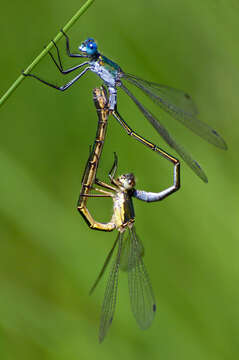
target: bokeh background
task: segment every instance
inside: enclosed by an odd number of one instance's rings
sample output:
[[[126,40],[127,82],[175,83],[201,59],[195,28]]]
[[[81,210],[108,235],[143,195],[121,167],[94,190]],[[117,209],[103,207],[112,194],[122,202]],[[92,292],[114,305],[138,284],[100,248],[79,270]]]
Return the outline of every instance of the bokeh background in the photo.
[[[139,330],[130,310],[126,274],[121,274],[115,319],[104,343],[99,345],[97,339],[101,304],[103,299],[105,279],[90,298],[88,293],[117,234],[91,231],[75,209],[83,170],[96,129],[97,119],[92,100],[92,88],[102,84],[94,74],[89,73],[66,93],[59,93],[31,79],[25,80],[0,110],[0,357],[5,360],[20,359],[131,359],[201,359],[205,360],[236,359],[239,352],[239,311],[238,166],[238,139],[239,49],[238,44],[239,5],[237,1],[142,0],[120,1],[96,0],[94,4],[79,20],[69,32],[73,50],[88,36],[96,38],[101,51],[118,63],[127,72],[184,90],[192,95],[200,111],[200,118],[218,130],[228,143],[228,152],[213,147],[162,113],[158,114],[171,133],[192,153],[207,173],[210,183],[205,184],[182,162],[182,189],[161,203],[147,204],[135,201],[137,231],[145,247],[145,260],[157,300],[158,311],[151,328],[146,331]],[[43,0],[39,2],[4,2],[1,6],[1,42],[0,73],[2,94],[84,2],[73,0],[63,1]],[[132,171],[136,174],[138,188],[156,192],[172,184],[172,165],[127,136],[113,118],[111,118],[98,176],[105,181],[113,160],[113,150],[119,154],[119,173]],[[170,150],[124,94],[119,93],[118,109],[127,122],[141,134],[166,149]],[[66,81],[47,57],[34,69],[35,73],[55,83],[62,84]],[[111,200],[92,200],[89,204],[97,220],[108,221],[111,216]],[[135,94],[156,113],[157,109],[136,90]],[[64,58],[64,65],[76,64],[76,60]],[[64,41],[60,41],[59,46],[64,54]]]

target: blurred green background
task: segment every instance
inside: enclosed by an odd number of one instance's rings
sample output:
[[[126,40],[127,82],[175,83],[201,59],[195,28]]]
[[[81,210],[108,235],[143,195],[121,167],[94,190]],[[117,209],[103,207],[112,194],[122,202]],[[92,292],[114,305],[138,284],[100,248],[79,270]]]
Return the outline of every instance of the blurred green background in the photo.
[[[183,162],[181,190],[161,203],[149,204],[135,201],[136,227],[146,251],[145,262],[149,272],[158,304],[157,315],[150,329],[142,331],[138,328],[130,309],[126,275],[120,277],[119,299],[113,324],[103,344],[99,345],[97,340],[101,303],[103,298],[105,279],[91,298],[88,293],[117,234],[91,231],[76,210],[82,172],[95,135],[97,119],[92,100],[92,88],[102,84],[94,74],[89,73],[66,93],[59,93],[31,79],[26,79],[0,110],[0,289],[0,357],[5,360],[24,359],[131,359],[234,359],[238,357],[239,311],[238,171],[238,136],[239,50],[238,43],[239,5],[237,1],[142,0],[120,1],[97,0],[69,32],[74,49],[88,36],[96,38],[101,51],[118,63],[127,72],[184,90],[191,94],[200,109],[200,118],[218,130],[228,143],[228,151],[224,152],[210,145],[165,115],[160,115],[170,131],[197,159],[208,175],[209,183],[205,185]],[[4,2],[1,6],[1,95],[84,2],[73,0],[63,1],[44,0],[40,2]],[[172,184],[172,165],[127,136],[112,117],[99,171],[99,178],[106,180],[108,171],[113,161],[113,150],[119,154],[119,173],[133,171],[136,175],[138,188],[156,192]],[[166,150],[170,150],[125,95],[119,92],[119,111],[131,127]],[[47,56],[33,71],[49,81],[63,84],[67,78],[61,77]],[[97,220],[108,221],[111,215],[111,200],[91,200],[91,208]],[[156,113],[156,108],[136,90],[135,94]],[[64,58],[64,65],[76,64],[76,60]],[[58,43],[64,53],[64,40]]]

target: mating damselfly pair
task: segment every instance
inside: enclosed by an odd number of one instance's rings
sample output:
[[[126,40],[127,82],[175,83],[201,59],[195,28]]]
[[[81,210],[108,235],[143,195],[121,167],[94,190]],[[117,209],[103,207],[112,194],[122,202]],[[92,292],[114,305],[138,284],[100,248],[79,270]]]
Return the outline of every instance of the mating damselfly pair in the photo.
[[[165,156],[171,163],[174,159],[174,181],[173,185],[166,189],[157,193],[149,192],[135,189],[135,178],[132,173],[124,174],[115,179],[118,163],[118,159],[116,155],[112,168],[109,173],[110,184],[105,183],[97,178],[97,171],[106,133],[109,110],[107,98],[106,88],[94,89],[94,100],[99,120],[95,141],[85,168],[80,196],[78,202],[78,209],[90,227],[97,230],[107,231],[118,230],[118,235],[106,259],[102,269],[92,288],[90,293],[92,293],[103,275],[116,247],[118,248],[113,264],[108,277],[102,308],[100,323],[99,338],[100,343],[104,338],[112,322],[115,310],[117,296],[119,271],[122,270],[128,272],[128,285],[132,312],[137,322],[141,329],[147,329],[151,324],[156,311],[156,302],[149,277],[143,261],[144,248],[135,230],[135,216],[133,204],[133,198],[149,202],[153,202],[162,200],[179,189],[180,185],[180,163],[165,152]],[[107,223],[102,223],[95,220],[87,208],[87,201],[89,197],[96,198],[106,197],[113,199],[113,214],[111,220]],[[91,194],[94,189],[97,193]]]
[[[88,60],[68,69],[64,69],[58,47],[53,41],[57,54],[57,60],[50,51],[49,53],[57,68],[63,75],[71,73],[84,66],[84,70],[63,86],[57,86],[33,74],[22,74],[35,78],[45,84],[60,91],[64,91],[68,89],[84,75],[89,70],[97,74],[103,81],[108,91],[102,89],[95,92],[95,102],[98,112],[99,120],[96,140],[86,166],[82,182],[82,187],[78,205],[78,209],[92,229],[107,231],[118,230],[118,236],[92,289],[97,285],[105,270],[117,244],[118,250],[109,275],[104,298],[100,325],[99,340],[103,340],[112,321],[115,309],[117,292],[119,269],[127,270],[132,312],[141,328],[147,328],[152,322],[156,308],[154,296],[148,275],[142,259],[143,247],[137,236],[134,226],[135,218],[132,199],[136,198],[148,202],[161,200],[179,189],[180,184],[179,161],[159,147],[142,137],[130,128],[119,113],[117,105],[117,92],[120,87],[133,101],[141,112],[163,138],[169,146],[171,146],[203,181],[207,183],[207,177],[200,166],[183,147],[176,142],[163,125],[159,121],[132,93],[124,84],[124,80],[140,89],[163,110],[210,143],[222,149],[227,149],[226,143],[218,133],[209,126],[197,118],[197,110],[190,96],[182,91],[147,81],[126,73],[115,63],[100,53],[96,43],[92,38],[88,38],[79,47],[79,53],[71,53],[68,36],[62,31],[66,41],[66,51],[68,56],[74,58],[84,58]],[[97,169],[106,132],[107,120],[111,113],[128,134],[168,160],[174,164],[174,182],[172,186],[158,193],[153,193],[135,189],[135,179],[132,173],[122,175],[115,179],[115,175],[117,168],[117,156],[109,175],[111,184],[100,181],[96,176]],[[86,205],[88,197],[110,197],[113,201],[113,216],[107,224],[96,221],[90,213]],[[90,193],[94,188],[98,194]]]

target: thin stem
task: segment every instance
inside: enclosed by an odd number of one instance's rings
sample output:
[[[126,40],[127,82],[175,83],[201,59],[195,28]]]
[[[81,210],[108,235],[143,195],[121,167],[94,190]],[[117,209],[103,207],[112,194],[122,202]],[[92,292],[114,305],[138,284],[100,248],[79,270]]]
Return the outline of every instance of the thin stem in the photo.
[[[87,0],[86,2],[69,21],[63,28],[63,32],[67,32],[84,12],[90,7],[95,0]],[[53,46],[52,40],[44,49],[33,61],[24,71],[26,74],[30,72],[48,52]],[[4,105],[3,104],[11,94],[20,84],[25,78],[25,76],[21,74],[0,99],[0,106]],[[59,41],[63,35],[62,32],[59,32],[54,39],[53,39],[55,43]]]

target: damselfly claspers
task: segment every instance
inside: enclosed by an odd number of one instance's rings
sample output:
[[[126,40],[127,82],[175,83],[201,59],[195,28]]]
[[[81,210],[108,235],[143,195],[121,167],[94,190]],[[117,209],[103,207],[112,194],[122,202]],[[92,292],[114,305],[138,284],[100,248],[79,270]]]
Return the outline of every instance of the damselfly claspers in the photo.
[[[78,209],[90,227],[97,230],[110,231],[117,229],[119,233],[106,259],[102,269],[93,286],[90,293],[94,290],[102,277],[117,245],[118,245],[118,250],[109,275],[106,287],[103,303],[101,315],[99,335],[99,341],[102,342],[112,322],[116,306],[119,269],[127,271],[131,308],[137,322],[142,330],[147,328],[152,324],[156,309],[156,303],[150,280],[143,261],[144,248],[137,235],[134,227],[135,217],[132,198],[135,197],[141,200],[150,202],[162,200],[180,188],[180,165],[178,160],[174,159],[174,185],[158,193],[153,193],[135,189],[135,179],[132,173],[122,175],[116,179],[114,178],[117,168],[117,159],[116,154],[114,163],[109,175],[111,181],[111,185],[105,183],[97,179],[96,176],[103,145],[109,112],[106,89],[102,88],[93,90],[94,100],[99,120],[98,125],[95,142],[89,158],[86,165],[82,181],[82,186],[78,204]],[[113,215],[111,219],[108,223],[102,223],[94,220],[87,207],[87,199],[90,197],[108,197],[113,199]],[[97,194],[90,194],[93,189],[97,191]],[[102,188],[94,188],[95,183]],[[172,162],[172,159],[170,155],[168,160]]]
[[[65,70],[64,70],[57,45],[53,42],[57,51],[58,63],[51,52],[48,52],[58,69],[63,74],[68,74],[86,65],[83,71],[63,86],[58,86],[44,80],[33,74],[22,73],[25,75],[34,77],[43,83],[61,91],[65,91],[85,74],[89,70],[97,74],[104,82],[107,87],[109,94],[109,108],[112,114],[125,130],[129,134],[144,144],[148,146],[148,141],[134,132],[126,123],[117,111],[117,88],[122,88],[133,101],[139,109],[166,142],[170,146],[177,152],[190,167],[204,182],[208,182],[206,174],[200,166],[182,146],[178,144],[156,117],[145,107],[136,98],[127,87],[123,84],[122,79],[127,81],[141,90],[162,109],[186,126],[191,130],[209,142],[222,149],[226,149],[227,145],[221,136],[212,128],[197,118],[197,110],[190,96],[182,91],[152,82],[146,81],[132,75],[125,73],[118,64],[109,59],[99,52],[97,45],[93,38],[86,39],[79,47],[80,53],[71,53],[68,36],[62,31],[66,39],[66,50],[68,56],[78,58],[85,58],[89,60]]]

